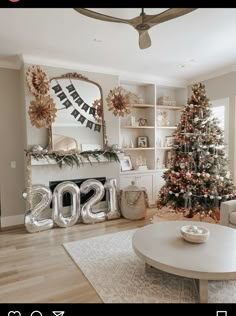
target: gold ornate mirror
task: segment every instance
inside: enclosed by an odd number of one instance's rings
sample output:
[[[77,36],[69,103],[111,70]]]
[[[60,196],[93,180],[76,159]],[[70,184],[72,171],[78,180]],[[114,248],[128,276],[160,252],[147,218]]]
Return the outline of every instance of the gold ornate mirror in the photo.
[[[59,77],[55,77],[50,80],[50,94],[56,103],[57,113],[55,120],[52,124],[49,139],[49,145],[53,151],[69,151],[74,150],[79,152],[83,151],[104,150],[106,136],[105,133],[105,126],[103,110],[103,99],[102,90],[100,85],[77,73],[69,73]]]

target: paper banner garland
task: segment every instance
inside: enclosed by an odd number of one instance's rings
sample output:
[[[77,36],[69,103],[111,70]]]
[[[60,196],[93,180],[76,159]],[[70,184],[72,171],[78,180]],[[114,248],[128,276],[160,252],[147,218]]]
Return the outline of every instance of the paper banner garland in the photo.
[[[89,110],[89,114],[93,115],[94,117],[96,112],[95,108],[90,108]]]
[[[101,125],[97,124],[95,124],[94,131],[96,131],[100,132],[101,130]]]
[[[91,130],[94,124],[93,122],[89,121],[87,121],[86,127],[90,128]]]
[[[69,93],[70,93],[75,90],[75,88],[73,84],[70,85],[65,88],[67,88]]]
[[[62,89],[60,85],[58,84],[51,89],[53,89],[55,93],[57,93],[61,91],[62,91]]]
[[[62,93],[57,94],[57,96],[60,100],[61,101],[62,101],[67,98],[66,97],[66,96],[64,92],[60,92]]]
[[[74,100],[78,98],[79,96],[78,92],[77,91],[73,91],[75,92],[71,93],[71,95],[73,99]]]
[[[82,107],[82,109],[86,111],[87,112],[89,108],[89,105],[85,103],[84,103]]]
[[[83,124],[85,122],[86,118],[82,115],[80,113],[80,116],[78,120],[80,122]]]
[[[75,108],[71,114],[73,116],[76,118],[78,118],[76,117],[80,114],[79,113]]]
[[[72,108],[71,114],[79,123],[84,124],[86,120],[87,122],[85,126],[90,129],[92,129],[97,132],[101,132],[102,116],[103,112],[102,111],[101,99],[97,99],[93,102],[91,106],[84,101],[76,90],[76,89],[72,82],[68,85],[64,91],[60,84],[58,82],[52,88],[54,92],[58,98],[62,103],[63,107],[62,109],[67,109]],[[83,115],[82,115],[80,111],[83,111],[92,116],[95,121],[92,121]],[[67,96],[67,92],[69,95],[69,97],[73,99],[72,103]],[[73,105],[73,102],[77,104],[78,108]]]
[[[72,107],[72,102],[71,104],[70,100],[66,99],[67,100],[63,102],[63,106],[64,105],[66,109],[70,107],[71,105]]]
[[[75,99],[75,103],[79,104],[77,105],[80,106],[85,102],[79,97],[76,101]]]

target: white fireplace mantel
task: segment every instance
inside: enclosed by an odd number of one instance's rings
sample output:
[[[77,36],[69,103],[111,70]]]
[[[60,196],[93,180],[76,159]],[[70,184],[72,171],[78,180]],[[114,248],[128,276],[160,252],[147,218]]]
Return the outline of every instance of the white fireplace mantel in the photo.
[[[54,160],[49,158],[42,158],[36,159],[33,157],[31,157],[31,165],[34,166],[52,165],[56,165],[58,163]],[[99,161],[93,157],[90,157],[90,162],[85,158],[82,158],[82,160],[81,164],[90,164],[91,161],[92,164],[97,163],[110,163],[114,162],[112,159],[112,161],[106,158],[107,157],[100,156],[99,159]],[[120,160],[122,159],[124,155],[123,153],[118,153],[120,154],[117,154]],[[64,162],[63,164],[65,164]]]

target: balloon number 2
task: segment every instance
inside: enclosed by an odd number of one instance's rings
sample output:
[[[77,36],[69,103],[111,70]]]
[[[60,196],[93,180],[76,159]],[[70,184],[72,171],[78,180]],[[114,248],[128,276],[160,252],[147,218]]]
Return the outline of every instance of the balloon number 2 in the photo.
[[[41,185],[35,185],[33,186],[32,187],[32,201],[36,198],[40,199],[39,200],[33,208],[33,209],[28,211],[25,215],[24,222],[25,220],[25,226],[28,232],[32,233],[47,230],[53,227],[54,224],[52,219],[39,219],[40,215],[46,207],[47,208],[50,204],[52,199],[52,195],[51,191],[48,187]]]
[[[57,186],[54,190],[53,195],[51,191],[47,186],[41,185],[33,185],[31,192],[33,201],[37,197],[38,197],[37,201],[31,210],[27,212],[24,218],[26,230],[31,233],[47,230],[52,228],[55,224],[60,227],[68,227],[72,226],[78,222],[80,216],[81,216],[82,222],[86,224],[90,224],[118,218],[121,216],[118,206],[116,179],[108,179],[104,185],[96,179],[90,179],[83,182],[80,188],[72,182],[66,181],[59,184]],[[63,212],[63,196],[67,191],[71,196],[71,207],[69,216],[65,216]],[[93,212],[93,207],[99,202],[101,201],[104,196],[105,192],[108,206],[107,212],[97,210]],[[87,193],[91,191],[93,189],[94,193],[90,198],[81,208],[80,203],[80,193]],[[51,219],[42,219],[42,213],[50,204],[52,200],[53,207]]]

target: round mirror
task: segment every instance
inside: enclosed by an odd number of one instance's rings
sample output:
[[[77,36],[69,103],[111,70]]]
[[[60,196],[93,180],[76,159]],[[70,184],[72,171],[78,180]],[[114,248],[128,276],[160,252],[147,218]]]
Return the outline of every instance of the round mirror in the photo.
[[[103,101],[102,90],[99,84],[88,79],[77,73],[70,73],[60,77],[52,78],[50,81],[50,94],[53,98],[55,102],[57,110],[57,115],[55,120],[52,125],[50,135],[51,138],[49,142],[53,151],[69,151],[74,150],[79,152],[88,151],[103,150],[105,141],[105,127],[103,113]]]

